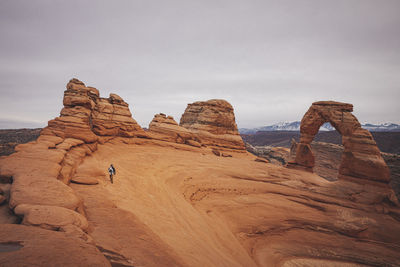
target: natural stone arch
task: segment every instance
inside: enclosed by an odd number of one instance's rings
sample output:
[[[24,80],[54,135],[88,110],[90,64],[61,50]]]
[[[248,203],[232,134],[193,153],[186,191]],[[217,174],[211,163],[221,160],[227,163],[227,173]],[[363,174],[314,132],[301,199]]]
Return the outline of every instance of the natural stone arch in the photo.
[[[358,178],[376,181],[386,183],[390,182],[390,174],[389,169],[384,161],[378,148],[370,132],[362,128],[356,117],[352,114],[353,108],[352,104],[343,103],[331,101],[322,101],[313,103],[302,119],[300,129],[301,136],[296,148],[296,156],[294,160],[288,164],[288,167],[301,168],[312,172],[315,163],[315,159],[310,144],[321,127],[324,123],[329,122],[342,136],[342,143],[344,148],[339,169],[339,178]]]

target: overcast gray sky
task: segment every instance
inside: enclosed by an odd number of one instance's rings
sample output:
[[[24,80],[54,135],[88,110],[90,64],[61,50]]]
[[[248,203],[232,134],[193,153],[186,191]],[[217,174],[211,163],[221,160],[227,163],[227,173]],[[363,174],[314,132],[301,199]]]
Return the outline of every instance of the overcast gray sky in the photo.
[[[174,116],[178,122],[188,103],[216,98],[226,99],[234,106],[238,127],[256,127],[278,122],[300,120],[313,101],[332,100],[353,103],[354,113],[362,123],[400,122],[400,0],[281,0],[271,1],[231,0],[189,1],[149,0],[104,1],[64,0],[38,1],[0,0],[0,128],[11,128],[45,126],[49,120],[60,114],[63,92],[69,79],[75,77],[100,90],[102,96],[107,97],[112,91],[129,103],[133,117],[146,128],[155,114],[161,112]]]

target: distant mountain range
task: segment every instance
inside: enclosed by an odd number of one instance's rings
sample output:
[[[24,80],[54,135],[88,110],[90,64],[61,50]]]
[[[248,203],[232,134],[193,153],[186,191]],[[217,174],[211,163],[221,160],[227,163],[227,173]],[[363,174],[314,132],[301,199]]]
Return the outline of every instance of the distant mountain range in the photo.
[[[240,134],[253,134],[259,131],[300,131],[300,121],[293,122],[282,122],[275,124],[267,126],[260,127],[254,128],[239,128]],[[362,127],[372,132],[400,132],[400,125],[392,123],[385,123],[377,125],[368,123],[366,124],[362,124]],[[326,123],[321,126],[320,131],[332,131],[336,129],[329,123]]]

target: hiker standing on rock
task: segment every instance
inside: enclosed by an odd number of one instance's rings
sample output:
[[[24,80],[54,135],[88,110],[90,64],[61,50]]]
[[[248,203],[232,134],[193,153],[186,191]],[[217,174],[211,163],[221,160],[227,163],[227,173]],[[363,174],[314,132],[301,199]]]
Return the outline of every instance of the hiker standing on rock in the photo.
[[[108,169],[109,174],[110,176],[110,180],[112,184],[113,182],[113,175],[117,174],[116,173],[116,171],[112,163]]]

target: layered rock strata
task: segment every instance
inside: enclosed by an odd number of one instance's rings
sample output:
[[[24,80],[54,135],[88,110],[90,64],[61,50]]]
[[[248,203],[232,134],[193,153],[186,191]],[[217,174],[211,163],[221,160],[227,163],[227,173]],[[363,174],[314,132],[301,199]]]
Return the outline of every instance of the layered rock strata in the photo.
[[[92,112],[92,120],[93,132],[98,135],[103,136],[112,136],[131,137],[140,136],[144,137],[146,136],[143,130],[132,117],[132,115],[129,109],[128,105],[122,98],[115,94],[110,94],[110,98],[99,98]]]
[[[241,150],[245,150],[244,142],[239,134],[235,120],[234,111],[232,106],[227,101],[223,100],[214,99],[212,100],[195,102],[188,105],[184,113],[181,118],[179,125],[196,134],[202,144],[223,148]]]
[[[201,142],[197,136],[193,133],[187,129],[181,126],[179,126],[172,116],[167,116],[162,113],[155,115],[153,119],[149,125],[149,132],[152,138],[175,143],[186,144],[198,147],[201,147]]]
[[[313,103],[302,119],[300,129],[301,134],[300,141],[296,148],[296,156],[293,162],[289,162],[289,167],[301,167],[307,170],[312,171],[315,164],[315,159],[310,144],[320,128],[324,123],[329,122],[342,136],[342,141],[344,149],[339,170],[340,177],[351,179],[356,178],[356,180],[361,179],[385,183],[390,182],[390,172],[370,132],[362,128],[356,117],[351,113],[353,110],[353,105],[345,103],[330,101],[321,101]]]
[[[124,137],[145,136],[145,132],[132,117],[128,104],[122,98],[115,94],[110,94],[110,98],[100,98],[98,89],[91,87],[86,87],[83,82],[73,78],[67,85],[67,89],[64,93],[64,97],[63,101],[64,107],[61,112],[59,117],[53,120],[49,121],[48,126],[42,131],[41,135],[53,135],[65,138],[73,138],[81,140],[87,143],[92,143],[98,140],[98,136],[119,136]]]

